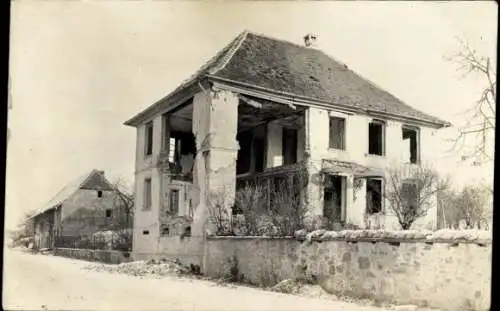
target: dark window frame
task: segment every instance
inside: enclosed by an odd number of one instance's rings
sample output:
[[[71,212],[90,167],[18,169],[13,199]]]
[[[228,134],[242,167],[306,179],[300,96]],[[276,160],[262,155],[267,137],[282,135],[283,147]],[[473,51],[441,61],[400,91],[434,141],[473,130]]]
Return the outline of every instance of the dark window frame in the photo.
[[[385,156],[386,154],[386,122],[382,120],[373,119],[373,120],[369,122],[368,129],[368,153],[369,155],[380,156]],[[372,136],[371,131],[376,129],[374,129],[375,125],[376,126],[380,126],[380,142],[377,144],[378,143],[372,141],[371,138],[374,134]],[[377,150],[380,149],[380,151]]]
[[[370,215],[383,214],[384,212],[384,196],[383,194],[385,185],[384,180],[383,178],[371,177],[373,178],[367,178],[365,182],[366,186],[366,212]],[[374,193],[380,192],[377,194],[379,202],[378,207],[377,206],[375,209],[373,205],[369,205],[370,200],[373,202],[372,198],[368,198],[368,194],[370,192],[373,196],[373,192]],[[380,183],[380,191],[373,191],[369,185],[371,181],[375,182]]]
[[[172,214],[178,215],[179,214],[180,194],[180,190],[176,188],[173,188],[169,189],[169,196],[168,194],[169,202],[169,212]],[[173,193],[176,193],[175,197],[174,195],[173,197]],[[175,201],[172,199],[176,198],[176,200]]]
[[[153,152],[153,142],[154,128],[153,121],[151,121],[145,124],[145,146],[144,150],[145,156],[151,156]]]
[[[415,139],[414,146],[412,146],[411,138],[409,138],[410,140],[410,158],[409,160],[411,164],[420,164],[421,162],[421,155],[420,138],[421,132],[419,127],[408,125],[403,125],[402,128],[401,132],[403,140],[405,140],[405,131],[411,131],[415,132]],[[414,155],[412,151],[414,147],[415,153]]]
[[[290,128],[282,127],[282,155],[283,159],[282,166],[296,164],[298,159],[298,130],[295,128]],[[287,153],[287,149],[291,149],[291,153]]]
[[[150,210],[152,207],[152,179],[150,178],[146,178],[144,179],[144,183],[143,196],[144,194],[143,201],[143,209],[146,210]]]
[[[330,149],[341,150],[346,150],[346,118],[334,116],[330,116],[329,119],[329,147]],[[341,128],[341,132],[338,136],[334,135],[334,122],[338,122],[338,127]],[[334,140],[334,138],[338,138],[336,137],[340,137],[339,141]]]

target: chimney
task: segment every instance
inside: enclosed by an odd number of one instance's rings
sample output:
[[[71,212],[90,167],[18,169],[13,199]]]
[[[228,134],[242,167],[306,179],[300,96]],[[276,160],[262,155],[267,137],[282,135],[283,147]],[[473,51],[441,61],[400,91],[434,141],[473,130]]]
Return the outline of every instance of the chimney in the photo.
[[[317,36],[311,33],[309,33],[304,36],[304,43],[306,47],[308,47],[312,48],[316,47],[316,44]]]

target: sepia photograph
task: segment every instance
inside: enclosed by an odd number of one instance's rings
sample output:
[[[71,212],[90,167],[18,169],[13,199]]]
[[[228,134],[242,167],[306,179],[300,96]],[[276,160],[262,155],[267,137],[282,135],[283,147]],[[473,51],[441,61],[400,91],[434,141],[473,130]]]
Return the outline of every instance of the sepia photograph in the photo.
[[[111,1],[12,0],[10,6],[7,143],[2,301],[4,310],[166,311],[295,311],[492,311],[492,260],[498,4],[493,1]]]

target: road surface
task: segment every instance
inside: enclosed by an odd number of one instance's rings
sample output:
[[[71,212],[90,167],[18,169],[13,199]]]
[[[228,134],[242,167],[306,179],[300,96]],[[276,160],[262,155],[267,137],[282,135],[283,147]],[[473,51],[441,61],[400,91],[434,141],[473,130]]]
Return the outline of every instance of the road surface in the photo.
[[[208,281],[177,278],[178,277],[151,278],[92,271],[82,269],[88,262],[46,255],[34,255],[15,250],[5,249],[4,254],[4,277],[3,306],[5,310],[163,310],[202,311],[215,310],[248,311],[252,310],[287,311],[297,310],[359,311],[382,311],[383,309],[342,302],[308,298],[271,292],[245,287],[224,287]]]

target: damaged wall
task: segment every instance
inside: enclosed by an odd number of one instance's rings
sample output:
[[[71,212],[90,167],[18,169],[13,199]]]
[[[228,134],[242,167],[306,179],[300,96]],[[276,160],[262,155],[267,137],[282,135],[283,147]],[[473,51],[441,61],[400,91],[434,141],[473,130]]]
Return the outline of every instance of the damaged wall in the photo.
[[[229,209],[234,202],[236,178],[236,164],[238,145],[236,138],[238,114],[238,104],[239,100],[236,94],[228,91],[216,90],[206,90],[195,95],[193,102],[193,133],[196,139],[197,154],[195,164],[197,170],[194,182],[194,187],[199,190],[199,205],[195,208],[192,231],[193,236],[204,236],[205,227],[209,214],[209,207],[206,203],[215,199],[210,196],[215,195],[222,199],[225,206]]]

